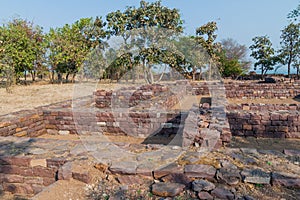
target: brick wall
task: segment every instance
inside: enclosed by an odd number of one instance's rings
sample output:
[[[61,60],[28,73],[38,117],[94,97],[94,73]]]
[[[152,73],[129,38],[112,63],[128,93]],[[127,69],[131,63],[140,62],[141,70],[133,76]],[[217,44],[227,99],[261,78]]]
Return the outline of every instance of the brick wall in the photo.
[[[23,137],[21,136],[35,137],[41,135],[45,133],[45,126],[43,120],[43,114],[41,111],[37,110],[24,110],[26,111],[22,111],[9,114],[0,117],[0,136],[14,136]]]
[[[36,165],[36,160],[28,156],[0,156],[0,182],[2,186],[4,191],[8,191],[14,194],[24,195],[28,197],[32,196],[38,193],[43,189],[56,181],[57,177],[58,170],[62,163],[56,159],[44,159],[45,166]]]
[[[132,87],[122,88],[114,91],[110,90],[111,91],[99,90],[94,93],[96,108],[128,108],[137,107],[141,108],[142,107],[147,108],[151,107],[151,101],[154,97],[157,104],[166,108],[170,108],[179,102],[178,98],[182,97],[181,92],[185,92],[185,90],[179,90],[175,93],[166,86],[164,85],[155,84],[151,85],[144,85],[140,87]]]
[[[226,90],[226,98],[240,98],[249,99],[264,98],[268,99],[275,98],[293,98],[298,95],[300,95],[300,82],[290,83],[288,82],[272,84],[252,82],[251,81],[247,82],[233,82],[223,83]],[[191,83],[191,90],[197,95],[209,95],[210,91],[209,90],[209,86],[213,86],[215,84],[213,83],[202,82],[204,83]]]
[[[266,111],[262,112],[244,111],[232,111],[227,113],[227,117],[230,124],[230,128],[233,135],[240,136],[249,136],[269,138],[300,138],[300,116],[298,111]]]

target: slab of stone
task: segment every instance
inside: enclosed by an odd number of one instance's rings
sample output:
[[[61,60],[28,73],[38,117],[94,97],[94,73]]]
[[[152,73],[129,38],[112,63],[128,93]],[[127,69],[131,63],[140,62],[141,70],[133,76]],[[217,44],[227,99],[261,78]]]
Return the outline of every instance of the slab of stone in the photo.
[[[260,169],[244,169],[241,173],[242,177],[244,182],[258,184],[269,184],[271,179],[270,174],[270,173],[265,172]]]
[[[140,185],[144,184],[146,184],[144,183],[148,181],[143,178],[139,176],[129,175],[123,175],[125,176],[121,176],[117,177],[118,182],[124,185],[132,186],[133,185]]]
[[[285,149],[283,150],[284,154],[285,154],[289,156],[300,156],[300,150],[295,150]]]
[[[284,154],[282,152],[275,150],[259,150],[257,151],[261,154],[265,154],[277,156],[284,157]]]
[[[197,192],[206,191],[210,191],[214,189],[215,189],[215,185],[212,183],[206,180],[202,180],[202,179],[200,180],[196,180],[192,182],[192,189]]]
[[[184,168],[184,172],[188,177],[201,178],[205,178],[209,180],[213,180],[216,173],[216,169],[213,166],[209,165],[199,164],[195,164],[197,165],[186,165]]]
[[[208,193],[209,192],[199,192],[198,194],[198,198],[201,200],[213,200],[213,196]]]
[[[216,177],[219,183],[224,183],[230,185],[237,185],[240,181],[241,179],[240,170],[238,170],[236,166],[232,167],[224,167],[218,170],[216,174]]]
[[[136,174],[137,164],[136,162],[125,161],[123,162],[113,162],[111,166],[109,167],[109,171],[110,170],[112,174],[117,174],[132,175]]]
[[[295,174],[281,173],[275,172],[273,173],[272,174],[272,185],[282,186],[290,188],[295,188],[300,189],[300,176],[294,175]]]
[[[240,148],[240,150],[241,150],[243,154],[252,154],[256,155],[259,154],[257,150],[258,149],[252,148]]]
[[[70,180],[72,177],[72,163],[70,162],[68,162],[66,163],[62,166],[59,168],[58,173],[58,179],[61,180]]]
[[[218,187],[214,189],[211,193],[212,196],[216,198],[222,199],[233,200],[235,196],[233,193],[226,189],[224,188]]]
[[[152,193],[158,196],[165,197],[173,197],[181,193],[185,187],[185,185],[177,183],[154,183],[156,184],[152,185]]]
[[[154,173],[154,178],[157,179],[158,179],[169,174],[178,173],[183,173],[183,167],[178,165],[179,164],[173,163],[170,164],[160,169],[155,170]]]
[[[176,183],[184,184],[185,186],[189,187],[190,183],[191,183],[191,179],[184,174],[180,173],[173,173],[175,174],[170,174],[161,178],[163,182]]]

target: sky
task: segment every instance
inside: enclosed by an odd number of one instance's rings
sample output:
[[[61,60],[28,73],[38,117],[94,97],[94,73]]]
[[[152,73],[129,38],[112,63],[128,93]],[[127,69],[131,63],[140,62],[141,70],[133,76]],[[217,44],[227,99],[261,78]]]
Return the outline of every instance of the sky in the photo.
[[[194,36],[196,28],[210,21],[216,21],[218,25],[218,40],[229,38],[233,38],[239,43],[249,47],[252,43],[252,38],[256,36],[268,35],[273,43],[275,49],[280,48],[280,38],[281,30],[288,24],[287,15],[291,10],[295,9],[300,2],[300,0],[162,0],[162,4],[170,8],[178,8],[184,21],[185,34]],[[102,16],[104,19],[107,13],[117,10],[123,10],[128,6],[139,6],[139,0],[0,0],[0,22],[5,23],[15,17],[20,17],[31,21],[43,27],[45,32],[51,27],[60,27],[67,23],[71,24],[77,20],[84,17],[91,17]],[[148,0],[150,3],[154,0]]]

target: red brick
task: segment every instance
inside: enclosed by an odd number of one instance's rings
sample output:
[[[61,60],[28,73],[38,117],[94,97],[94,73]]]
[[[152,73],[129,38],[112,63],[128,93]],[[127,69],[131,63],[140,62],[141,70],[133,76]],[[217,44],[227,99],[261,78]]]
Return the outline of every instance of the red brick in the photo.
[[[2,165],[4,166],[0,166],[0,173],[9,174],[13,174],[25,176],[32,176],[32,170],[31,168],[15,166],[13,165]]]
[[[41,166],[36,166],[32,168],[33,174],[35,176],[41,177],[45,177],[52,178],[56,176],[56,169],[43,167]]]
[[[54,177],[53,178],[49,178],[45,177],[43,179],[43,184],[44,186],[48,186],[52,184],[56,181]]]
[[[36,194],[40,193],[45,187],[45,186],[37,184],[32,184],[31,186],[33,190],[33,193]]]
[[[43,178],[39,177],[25,177],[24,180],[25,183],[30,184],[38,184],[42,185],[43,183]]]
[[[65,158],[50,158],[52,159],[48,159],[46,160],[47,164],[47,167],[51,167],[58,168],[65,164],[67,162]]]
[[[3,182],[10,183],[23,183],[24,181],[24,177],[22,176],[10,174],[4,174],[3,177]]]
[[[91,182],[92,178],[89,173],[85,172],[81,173],[77,172],[72,172],[72,177],[75,179],[88,184],[89,183]]]
[[[0,164],[3,165],[14,165],[18,166],[29,167],[30,165],[31,158],[25,157],[8,156],[4,157],[0,157]]]
[[[31,186],[32,185],[27,184],[15,183],[4,183],[3,186],[4,191],[6,191],[10,192],[14,194],[23,194],[27,195],[30,194],[34,194],[34,192]]]

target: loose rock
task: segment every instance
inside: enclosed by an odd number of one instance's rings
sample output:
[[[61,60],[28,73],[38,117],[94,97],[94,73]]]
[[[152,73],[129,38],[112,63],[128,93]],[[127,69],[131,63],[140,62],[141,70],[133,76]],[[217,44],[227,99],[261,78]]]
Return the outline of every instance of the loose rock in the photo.
[[[155,183],[152,187],[152,193],[159,196],[164,197],[173,197],[181,193],[185,187],[185,185],[177,183]]]
[[[192,189],[197,192],[206,191],[210,191],[214,189],[215,189],[215,185],[212,183],[208,181],[204,180],[196,180],[192,182]]]

